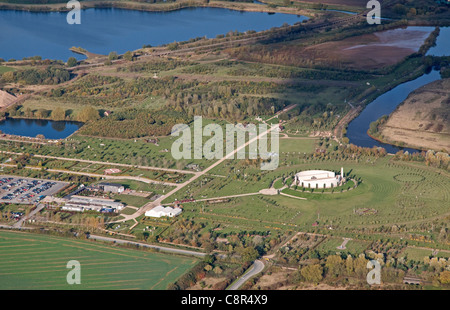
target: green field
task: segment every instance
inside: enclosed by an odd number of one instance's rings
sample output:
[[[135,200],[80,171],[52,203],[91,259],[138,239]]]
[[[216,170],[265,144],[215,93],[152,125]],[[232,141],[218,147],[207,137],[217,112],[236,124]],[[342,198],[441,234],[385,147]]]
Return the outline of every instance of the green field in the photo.
[[[195,259],[110,246],[99,243],[82,240],[27,233],[0,231],[0,289],[60,289],[64,290],[77,289],[164,289],[196,264]],[[67,274],[70,270],[66,268],[68,260],[79,260],[81,267],[81,285],[69,285],[66,281]]]
[[[15,69],[8,67],[4,66],[0,66],[0,75],[1,75],[6,72],[10,71],[14,71]]]
[[[142,197],[130,195],[123,194],[121,195],[117,195],[115,196],[115,200],[119,200],[121,202],[127,204],[125,205],[129,205],[140,208],[141,207],[145,204],[149,202],[149,199]]]
[[[217,197],[247,193],[255,193],[270,186],[274,180],[279,179],[275,185],[280,188],[282,174],[286,177],[294,175],[296,171],[314,169],[339,170],[342,165],[346,173],[361,178],[361,182],[356,189],[332,194],[309,193],[292,190],[288,192],[307,199],[303,200],[279,195],[271,196],[257,195],[235,198],[226,203],[210,204],[203,202],[187,204],[183,216],[193,217],[198,221],[221,223],[222,227],[229,227],[233,230],[277,227],[300,230],[309,230],[317,219],[317,214],[320,213],[320,226],[325,227],[332,225],[335,230],[361,227],[370,228],[386,225],[415,225],[448,215],[450,191],[450,180],[434,169],[423,165],[415,165],[391,161],[387,157],[372,161],[362,162],[348,161],[310,162],[289,167],[283,166],[274,171],[262,172],[257,168],[234,161],[229,161],[213,169],[214,174],[232,177],[207,177],[197,180],[165,201],[169,202],[177,198],[192,197],[196,199]],[[420,175],[424,182],[399,181],[399,176],[412,174]],[[376,210],[371,215],[359,215],[357,210],[368,208]]]

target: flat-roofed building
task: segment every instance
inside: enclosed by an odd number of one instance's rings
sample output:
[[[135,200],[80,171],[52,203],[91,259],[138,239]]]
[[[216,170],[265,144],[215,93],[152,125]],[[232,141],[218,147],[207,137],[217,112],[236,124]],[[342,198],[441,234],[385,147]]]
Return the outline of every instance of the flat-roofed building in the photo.
[[[65,204],[62,208],[63,210],[72,211],[81,211],[81,212],[90,210],[100,212],[104,209],[113,210],[114,212],[118,212],[124,208],[124,205],[111,199],[98,198],[94,197],[81,196],[73,195],[67,200]]]
[[[182,209],[180,208],[174,207],[176,208],[168,207],[158,206],[146,212],[145,211],[145,216],[150,217],[154,217],[158,218],[166,216],[169,217],[173,217],[179,215],[182,211]]]
[[[124,191],[125,189],[123,185],[115,183],[100,183],[99,186],[101,190],[105,192],[120,193]]]

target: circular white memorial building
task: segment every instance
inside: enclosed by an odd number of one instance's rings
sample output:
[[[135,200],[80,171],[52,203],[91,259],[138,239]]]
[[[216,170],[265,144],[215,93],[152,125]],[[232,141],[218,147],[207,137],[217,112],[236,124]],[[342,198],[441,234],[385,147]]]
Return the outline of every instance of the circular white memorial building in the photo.
[[[343,168],[341,168],[341,174],[336,176],[334,172],[330,171],[320,170],[312,170],[302,171],[296,174],[294,184],[306,188],[319,189],[336,187],[341,185],[345,182],[345,178],[343,176]]]

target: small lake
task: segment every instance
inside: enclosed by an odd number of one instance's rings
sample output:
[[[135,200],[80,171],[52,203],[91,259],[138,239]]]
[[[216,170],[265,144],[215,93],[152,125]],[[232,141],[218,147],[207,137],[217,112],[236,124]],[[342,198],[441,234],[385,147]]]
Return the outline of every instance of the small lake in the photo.
[[[43,135],[48,139],[61,139],[65,138],[69,136],[79,129],[83,124],[79,122],[63,121],[42,120],[34,119],[19,119],[7,118],[6,120],[0,121],[0,129],[2,133],[6,134],[30,137],[35,137],[39,134]]]
[[[86,9],[81,11],[81,25],[68,25],[66,19],[67,13],[59,12],[33,12],[6,10],[0,10],[0,58],[9,59],[19,59],[37,55],[43,58],[66,60],[72,56],[82,60],[86,57],[71,52],[69,48],[73,46],[84,48],[93,53],[104,54],[115,51],[121,54],[129,50],[135,50],[149,44],[153,46],[170,43],[176,41],[185,41],[192,38],[206,36],[210,38],[236,30],[242,32],[249,30],[261,31],[281,26],[285,23],[293,24],[304,20],[308,17],[281,13],[270,14],[263,12],[246,12],[217,8],[189,8],[168,12],[150,12],[119,9]]]

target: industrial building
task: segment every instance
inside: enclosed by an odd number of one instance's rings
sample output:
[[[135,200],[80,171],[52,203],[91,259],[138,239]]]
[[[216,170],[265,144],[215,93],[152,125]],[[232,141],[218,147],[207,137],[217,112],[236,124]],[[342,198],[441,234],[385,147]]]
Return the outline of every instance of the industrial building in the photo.
[[[80,196],[75,195],[70,197],[62,208],[61,210],[82,212],[91,210],[99,212],[117,212],[123,209],[124,205],[111,199]]]

